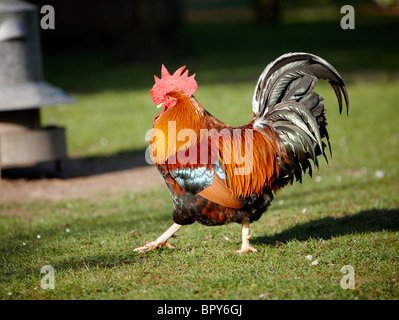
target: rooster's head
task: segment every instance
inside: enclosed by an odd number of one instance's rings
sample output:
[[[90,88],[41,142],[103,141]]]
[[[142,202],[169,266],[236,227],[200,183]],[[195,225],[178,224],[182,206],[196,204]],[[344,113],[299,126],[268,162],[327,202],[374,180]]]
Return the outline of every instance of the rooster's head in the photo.
[[[160,115],[155,118],[154,121],[161,115],[169,109],[173,107],[177,103],[177,99],[168,94],[175,91],[180,91],[184,92],[189,95],[193,95],[196,91],[198,87],[197,83],[194,78],[195,74],[188,76],[188,69],[182,74],[183,70],[187,67],[184,66],[176,70],[174,74],[170,76],[170,74],[164,65],[162,65],[161,72],[161,79],[154,75],[155,83],[151,91],[150,91],[153,102],[157,105],[157,108],[163,107],[164,108]]]

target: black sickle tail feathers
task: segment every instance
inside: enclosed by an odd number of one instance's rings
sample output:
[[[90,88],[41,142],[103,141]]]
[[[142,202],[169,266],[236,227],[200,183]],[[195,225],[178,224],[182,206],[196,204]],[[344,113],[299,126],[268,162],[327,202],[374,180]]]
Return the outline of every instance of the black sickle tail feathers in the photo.
[[[279,184],[284,185],[288,183],[292,183],[294,178],[298,181],[302,181],[302,173],[308,172],[312,176],[312,168],[310,158],[318,169],[318,156],[323,155],[328,162],[325,152],[326,143],[321,139],[325,138],[331,154],[331,148],[327,129],[326,114],[323,98],[312,90],[318,80],[327,80],[336,94],[339,106],[339,112],[342,113],[344,96],[347,113],[349,112],[349,101],[347,91],[342,78],[333,66],[320,57],[306,53],[290,53],[281,56],[267,66],[260,76],[252,100],[253,111],[256,117],[254,127],[261,130],[263,126],[268,125],[273,127],[279,135],[283,149],[285,153],[285,158],[280,159],[280,175]]]

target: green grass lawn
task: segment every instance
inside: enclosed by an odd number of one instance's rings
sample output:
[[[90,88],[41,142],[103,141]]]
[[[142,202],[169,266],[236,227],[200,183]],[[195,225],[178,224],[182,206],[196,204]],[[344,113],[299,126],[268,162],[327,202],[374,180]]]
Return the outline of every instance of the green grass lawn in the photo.
[[[373,40],[381,47],[371,45],[369,52],[363,38],[373,30],[367,23],[357,34],[360,40],[349,47],[334,47],[341,37],[342,44],[348,44],[353,37],[339,31],[339,35],[332,35],[331,46],[323,42],[316,52],[334,64],[346,81],[351,103],[350,116],[338,115],[338,109],[332,89],[322,82],[316,89],[325,97],[333,154],[329,167],[323,163],[312,179],[306,177],[303,183],[289,186],[277,194],[268,212],[257,222],[251,225],[251,243],[260,252],[238,255],[232,252],[240,247],[241,225],[235,224],[218,227],[208,227],[197,224],[184,227],[177,233],[182,238],[170,239],[176,248],[172,250],[166,248],[142,254],[134,252],[134,248],[158,237],[172,222],[172,203],[166,187],[142,192],[123,192],[111,199],[100,196],[56,202],[39,201],[0,204],[0,299],[399,299],[399,175],[398,168],[399,130],[397,59],[392,61],[398,45],[388,41],[396,31],[388,29],[384,21],[376,24],[376,30],[389,30]],[[87,55],[49,57],[48,80],[62,87],[79,99],[77,104],[43,110],[43,124],[57,124],[67,127],[70,156],[76,157],[105,156],[132,150],[143,150],[147,145],[144,136],[157,112],[149,96],[154,73],[160,74],[159,65],[117,67],[107,64],[106,58]],[[263,43],[251,61],[247,62],[249,48],[240,48],[236,56],[230,55],[223,61],[225,53],[218,43],[209,43],[216,51],[200,49],[191,64],[178,57],[170,60],[172,69],[186,62],[191,72],[196,72],[199,85],[196,97],[213,115],[230,124],[243,124],[251,118],[250,100],[257,76],[268,62],[289,49],[288,25],[272,32],[258,31],[258,36],[282,38],[281,48],[274,47],[261,59],[267,49]],[[46,290],[41,287],[41,267],[51,265],[55,273],[55,288]],[[340,283],[344,275],[340,270],[345,265],[353,266],[355,274],[355,289],[342,289]],[[302,51],[312,51],[317,44],[303,45]],[[311,26],[302,25],[300,32],[311,31]],[[199,27],[192,26],[190,31],[201,35]],[[322,31],[333,33],[333,26],[325,26]],[[298,49],[299,40],[295,40],[292,51]],[[255,26],[245,26],[246,30],[255,31]],[[358,60],[352,54],[360,51]],[[375,57],[388,59],[375,61]]]

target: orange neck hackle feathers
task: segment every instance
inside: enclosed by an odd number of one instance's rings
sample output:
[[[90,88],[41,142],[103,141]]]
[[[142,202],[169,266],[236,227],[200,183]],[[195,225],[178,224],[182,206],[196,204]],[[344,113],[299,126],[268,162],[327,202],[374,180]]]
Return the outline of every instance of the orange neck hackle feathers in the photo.
[[[194,98],[183,92],[180,91],[170,92],[171,97],[177,100],[176,105],[165,112],[163,112],[156,122],[154,122],[152,133],[151,145],[153,160],[154,164],[163,163],[180,150],[187,149],[191,146],[186,142],[196,143],[200,135],[200,129],[204,129],[204,114],[205,110],[196,102]],[[178,139],[179,133],[188,133],[187,139]]]

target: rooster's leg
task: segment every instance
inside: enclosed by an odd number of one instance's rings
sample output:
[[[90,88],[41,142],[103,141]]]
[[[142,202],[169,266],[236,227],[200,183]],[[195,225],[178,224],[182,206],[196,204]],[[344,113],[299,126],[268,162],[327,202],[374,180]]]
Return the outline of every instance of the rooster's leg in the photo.
[[[139,247],[134,250],[134,251],[145,252],[165,245],[170,248],[173,248],[173,245],[169,244],[167,241],[182,225],[175,223],[167,230],[167,231],[162,234],[159,238],[152,242],[147,242],[145,246]]]
[[[249,251],[256,252],[258,250],[250,246],[249,241],[249,240],[251,236],[249,233],[249,220],[245,219],[242,222],[242,245],[240,250],[234,251],[237,253],[244,253]]]

